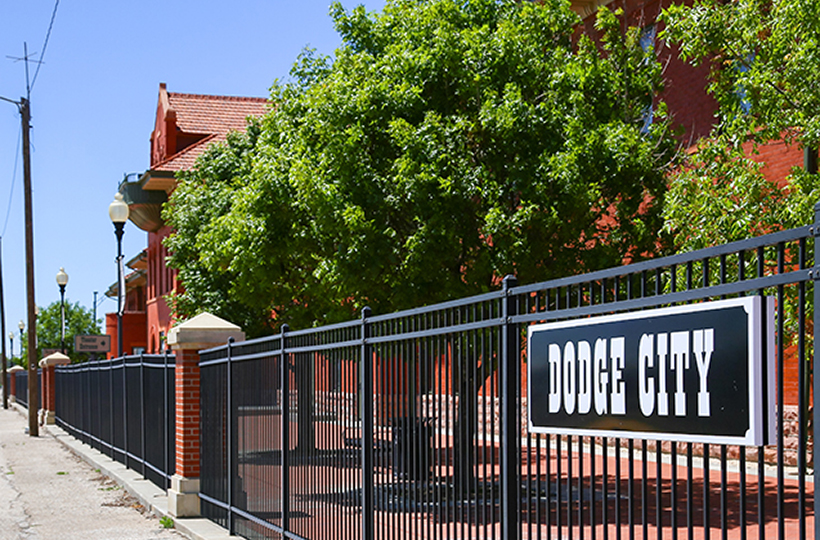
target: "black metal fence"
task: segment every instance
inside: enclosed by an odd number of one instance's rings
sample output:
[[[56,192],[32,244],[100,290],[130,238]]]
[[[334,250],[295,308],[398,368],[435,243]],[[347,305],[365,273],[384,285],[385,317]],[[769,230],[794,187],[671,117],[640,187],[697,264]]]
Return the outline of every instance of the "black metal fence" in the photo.
[[[70,434],[141,474],[160,487],[167,489],[175,469],[175,401],[174,356],[166,354],[129,356],[110,360],[100,360],[55,367],[56,422]]]
[[[810,262],[819,224],[699,251],[538,284],[519,286],[509,277],[498,292],[394,314],[372,316],[366,309],[361,320],[223,346],[201,354],[201,494],[203,514],[246,538],[504,538],[612,538],[817,538],[811,444],[818,433],[817,413],[811,410],[814,330],[819,330],[812,307],[820,297],[820,269]],[[745,296],[773,296],[776,304],[775,417],[776,436],[768,446],[752,447],[599,437],[528,433],[527,427],[526,328],[532,324]]]
[[[15,401],[25,407],[28,407],[28,369],[23,371],[19,371],[15,373]]]
[[[15,384],[15,402],[27,408],[29,400],[28,397],[28,387],[29,373],[28,369],[21,371],[15,372],[16,381]],[[42,380],[42,372],[39,368],[37,371],[39,394],[42,400],[42,388],[41,384]]]

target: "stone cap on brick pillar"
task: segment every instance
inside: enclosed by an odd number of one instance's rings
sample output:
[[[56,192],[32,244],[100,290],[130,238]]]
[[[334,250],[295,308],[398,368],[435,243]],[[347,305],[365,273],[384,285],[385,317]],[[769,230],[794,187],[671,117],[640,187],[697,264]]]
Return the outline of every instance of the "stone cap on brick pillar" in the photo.
[[[199,350],[209,348],[226,343],[231,336],[236,341],[245,341],[245,333],[236,325],[209,313],[202,313],[185,322],[171,328],[168,333],[167,340],[168,345],[174,350],[189,349]]]
[[[70,358],[67,356],[59,352],[54,353],[45,357],[39,361],[39,367],[44,368],[52,366],[61,365],[66,365],[70,363]]]
[[[7,372],[10,373],[14,373],[24,371],[26,370],[22,367],[18,365],[15,365],[8,368]]]

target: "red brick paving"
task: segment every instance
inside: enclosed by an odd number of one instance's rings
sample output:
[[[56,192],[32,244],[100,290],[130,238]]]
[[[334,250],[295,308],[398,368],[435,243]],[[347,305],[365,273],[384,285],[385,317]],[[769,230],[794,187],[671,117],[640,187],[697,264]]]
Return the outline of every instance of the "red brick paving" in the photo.
[[[291,530],[308,538],[358,538],[360,534],[359,507],[350,499],[362,483],[355,459],[334,457],[327,453],[313,465],[294,465],[291,469]],[[583,509],[583,538],[618,538],[618,528],[622,538],[658,538],[656,502],[657,463],[647,461],[646,502],[647,524],[642,524],[643,506],[642,461],[634,461],[632,501],[633,525],[629,526],[629,452],[622,448],[619,460],[612,456],[606,458],[608,473],[608,495],[607,526],[603,524],[602,484],[604,459],[598,446],[595,462],[595,505],[588,503],[592,460],[588,452],[583,455],[585,502]],[[470,510],[467,506],[434,512],[377,510],[375,517],[377,538],[425,538],[436,539],[499,538],[497,505],[488,505]],[[522,538],[581,538],[577,497],[569,510],[566,499],[567,458],[562,451],[562,502],[560,510],[560,532],[555,496],[551,497],[548,515],[545,498],[547,466],[546,451],[542,447],[539,454],[522,455],[522,476],[534,493],[540,477],[541,502],[531,497],[522,512]],[[725,492],[721,487],[721,469],[712,463],[710,473],[709,514],[704,516],[703,469],[695,465],[692,470],[691,520],[694,525],[693,539],[722,538],[721,507],[722,496],[726,499],[726,539],[742,538],[741,474],[727,470]],[[687,538],[688,504],[686,466],[662,463],[660,479],[661,501],[661,538],[672,538],[672,472],[677,472],[675,512],[677,538]],[[279,511],[280,467],[268,464],[246,464],[239,467],[251,511]],[[782,528],[785,538],[799,538],[799,485],[795,478],[784,480]],[[240,431],[245,450],[265,450],[259,433],[278,433],[279,416],[249,418]],[[762,535],[767,538],[776,536],[781,527],[777,514],[777,480],[768,476],[765,480]],[[749,472],[745,478],[745,529],[749,538],[759,538],[757,472]],[[333,423],[316,423],[317,450],[336,450],[344,448],[341,427]],[[435,435],[435,445],[447,445],[437,451],[435,478],[451,476],[454,454],[450,437]],[[477,468],[479,477],[498,475],[497,446],[478,449],[479,461]],[[388,467],[378,467],[376,473],[377,497],[383,497],[377,506],[387,506],[383,488],[388,485],[402,486]],[[813,484],[807,481],[805,490],[806,536],[814,536]],[[555,494],[558,465],[556,451],[552,448],[549,464],[551,479],[550,490]],[[616,467],[619,461],[621,470],[619,509],[620,522],[616,515]],[[577,493],[578,455],[576,446],[572,461],[573,488]],[[455,492],[451,489],[441,495],[441,500],[451,500]],[[590,526],[590,511],[595,513],[595,527]],[[267,444],[278,444],[278,440],[267,439]],[[703,522],[709,518],[708,534]],[[296,440],[296,425],[290,439]],[[272,521],[281,525],[278,514]],[[528,468],[533,474],[527,478]]]

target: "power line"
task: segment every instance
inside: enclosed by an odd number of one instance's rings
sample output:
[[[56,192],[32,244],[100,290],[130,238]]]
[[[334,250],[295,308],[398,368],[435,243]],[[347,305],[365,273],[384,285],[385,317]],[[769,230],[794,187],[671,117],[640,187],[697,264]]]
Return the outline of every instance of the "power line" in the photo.
[[[20,140],[22,133],[21,129],[18,133],[17,148],[15,152],[14,168],[13,168],[10,192],[6,215],[2,232],[2,234],[0,234],[0,238],[5,237],[6,233],[7,225],[9,220],[11,207],[13,198],[13,193],[17,170],[20,146]]]
[[[59,0],[56,0],[55,3],[47,33],[44,42],[37,65],[37,68],[33,77],[29,91],[33,90],[34,85],[37,79],[45,52],[47,47],[54,23],[56,16],[57,11],[59,4]]]
[[[27,96],[29,96],[35,84],[41,67],[43,63],[43,58],[46,51],[55,20],[60,0],[56,0],[52,13],[48,29],[44,40],[44,44],[40,53],[39,59],[36,61],[37,65],[34,76],[31,82],[27,87]],[[15,158],[10,192],[6,215],[2,231],[0,237],[5,236],[10,215],[12,201],[20,148],[20,139],[22,134],[22,130],[18,134],[17,149],[15,152]],[[28,78],[28,66],[29,60],[27,51],[25,51],[25,55],[23,59],[13,58],[16,60],[25,60],[26,64],[27,80]],[[14,101],[2,97],[3,101],[9,101],[16,104]]]

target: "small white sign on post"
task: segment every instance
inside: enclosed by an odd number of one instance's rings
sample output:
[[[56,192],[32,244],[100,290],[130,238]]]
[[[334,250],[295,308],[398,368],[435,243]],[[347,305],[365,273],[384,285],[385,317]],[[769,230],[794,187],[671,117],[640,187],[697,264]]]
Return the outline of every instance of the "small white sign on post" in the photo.
[[[106,335],[75,335],[75,352],[92,353],[105,353],[110,352],[111,343],[110,336]]]

